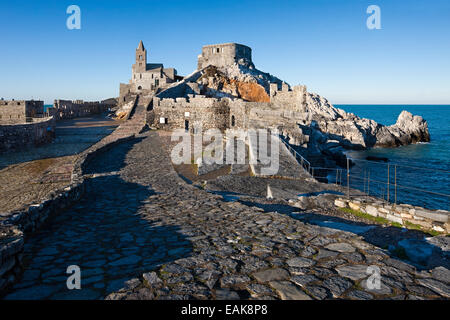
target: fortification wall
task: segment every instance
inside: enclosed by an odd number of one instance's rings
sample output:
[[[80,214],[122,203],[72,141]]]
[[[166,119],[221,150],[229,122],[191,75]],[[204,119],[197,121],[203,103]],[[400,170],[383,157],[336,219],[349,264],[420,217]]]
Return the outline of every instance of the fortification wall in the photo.
[[[0,125],[0,150],[2,152],[15,149],[19,149],[26,146],[34,145],[38,145],[49,142],[54,138],[55,132],[55,122],[53,117],[34,119],[34,122],[24,124],[4,125]]]
[[[270,83],[270,100],[272,104],[281,108],[288,110],[303,112],[305,111],[306,101],[306,95],[307,91],[306,86],[294,86],[291,91],[287,84],[283,83],[280,89],[277,83]]]
[[[170,130],[182,128],[193,131],[195,127],[202,126],[203,130],[214,128],[224,130],[227,126],[229,122],[229,101],[225,99],[208,98],[203,96],[197,97],[189,94],[189,98],[163,99],[155,97],[153,100],[154,121],[153,126],[161,129]]]
[[[292,89],[286,84],[279,86],[275,83],[270,85],[270,102],[249,102],[241,99],[221,98],[209,98],[203,95],[193,94],[200,92],[198,84],[185,82],[172,87],[160,93],[152,102],[153,110],[151,119],[153,127],[169,130],[180,128],[191,130],[192,126],[202,124],[203,129],[212,128],[227,129],[257,127],[261,128],[278,127],[289,125],[301,120],[305,121],[306,114],[306,86],[296,86]],[[173,98],[173,97],[187,96],[187,98]]]
[[[42,117],[44,112],[43,109],[43,101],[25,100],[0,100],[0,124],[13,124],[26,123],[27,118]]]
[[[9,124],[22,123],[26,122],[25,104],[20,105],[14,104],[7,104],[9,105],[3,104],[5,105],[0,105],[0,124]]]

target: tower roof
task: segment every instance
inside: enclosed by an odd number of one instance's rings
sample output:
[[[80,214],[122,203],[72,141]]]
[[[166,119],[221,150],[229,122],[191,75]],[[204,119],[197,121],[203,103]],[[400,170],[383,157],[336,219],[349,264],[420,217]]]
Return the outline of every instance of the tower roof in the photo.
[[[141,39],[137,49],[140,50],[145,50],[143,43],[143,42]]]

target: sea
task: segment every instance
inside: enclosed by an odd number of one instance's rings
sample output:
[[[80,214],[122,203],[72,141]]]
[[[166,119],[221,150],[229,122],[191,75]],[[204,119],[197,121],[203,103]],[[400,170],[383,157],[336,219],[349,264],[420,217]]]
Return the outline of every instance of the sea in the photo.
[[[374,148],[363,151],[352,151],[347,153],[355,165],[350,170],[350,186],[387,200],[389,195],[389,202],[406,203],[431,209],[450,210],[450,105],[336,105],[334,106],[361,117],[372,119],[383,125],[391,125],[395,123],[400,113],[405,109],[415,115],[420,115],[427,121],[431,138],[430,143],[421,143],[393,148]],[[376,161],[366,161],[368,157],[375,157]],[[344,172],[342,179],[346,180]]]

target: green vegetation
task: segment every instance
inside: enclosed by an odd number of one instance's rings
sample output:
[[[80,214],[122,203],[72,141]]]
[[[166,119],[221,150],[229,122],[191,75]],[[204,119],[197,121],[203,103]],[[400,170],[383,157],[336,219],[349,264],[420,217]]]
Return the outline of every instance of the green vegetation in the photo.
[[[355,210],[348,208],[340,208],[338,209],[344,212],[350,213],[356,216],[375,222],[380,224],[384,224],[393,225],[394,223],[384,218],[380,217],[375,217],[371,215],[364,213],[360,211]],[[397,226],[398,225],[402,226],[399,224],[397,222]]]
[[[404,228],[403,227],[400,223],[394,222],[390,222],[392,226],[400,228]]]
[[[375,217],[371,215],[355,210],[348,208],[340,208],[338,209],[344,212],[349,213],[350,213],[354,215],[380,224],[385,224],[400,228],[401,228],[405,227],[409,229],[421,231],[430,235],[433,236],[441,235],[442,233],[438,232],[434,230],[423,230],[422,226],[415,224],[405,220],[404,222],[404,226],[403,226],[399,223],[391,221],[381,217]]]
[[[408,221],[405,221],[405,226],[406,226],[410,229],[422,231],[422,226],[412,223]]]

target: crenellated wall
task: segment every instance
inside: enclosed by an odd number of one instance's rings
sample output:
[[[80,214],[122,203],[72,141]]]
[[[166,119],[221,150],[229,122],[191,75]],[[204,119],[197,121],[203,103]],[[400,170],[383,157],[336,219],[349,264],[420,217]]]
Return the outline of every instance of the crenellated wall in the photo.
[[[195,82],[182,85],[174,87],[163,92],[153,99],[152,105],[153,109],[152,117],[154,116],[152,125],[157,128],[169,130],[183,128],[191,131],[193,126],[201,124],[203,129],[216,128],[223,130],[230,128],[266,127],[282,126],[302,118],[305,108],[306,86],[295,86],[292,91],[286,84],[279,89],[275,83],[271,88],[271,102],[249,102],[241,99],[221,98],[212,98],[185,92],[199,92],[198,86]],[[187,96],[182,98],[170,98],[170,96]]]
[[[96,114],[100,114],[106,111],[114,105],[110,104],[104,103],[98,101],[94,102],[85,102],[81,100],[73,100],[75,101],[67,100],[55,100],[52,108],[48,109],[49,114],[54,116],[56,120],[69,119],[80,117],[84,117]]]

